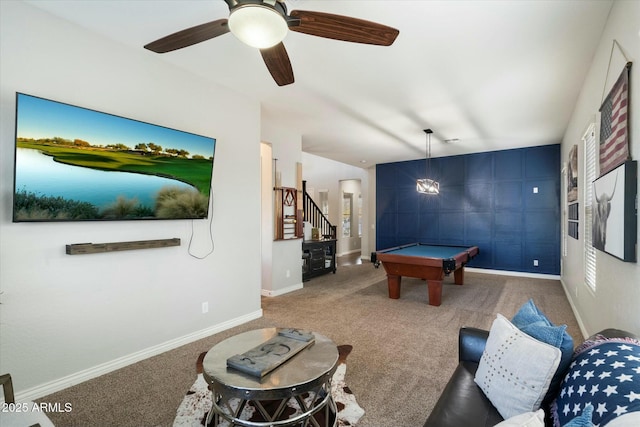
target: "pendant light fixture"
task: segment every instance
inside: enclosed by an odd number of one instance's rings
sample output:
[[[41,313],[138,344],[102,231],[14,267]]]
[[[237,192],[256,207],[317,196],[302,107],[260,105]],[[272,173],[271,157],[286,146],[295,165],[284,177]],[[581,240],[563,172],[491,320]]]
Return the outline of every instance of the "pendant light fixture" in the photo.
[[[431,170],[430,171],[431,151],[431,134],[434,132],[430,129],[425,129],[424,131],[426,134],[427,143],[426,150],[426,178],[422,179],[418,179],[416,185],[416,189],[419,193],[431,195],[439,195],[439,182],[429,178]]]

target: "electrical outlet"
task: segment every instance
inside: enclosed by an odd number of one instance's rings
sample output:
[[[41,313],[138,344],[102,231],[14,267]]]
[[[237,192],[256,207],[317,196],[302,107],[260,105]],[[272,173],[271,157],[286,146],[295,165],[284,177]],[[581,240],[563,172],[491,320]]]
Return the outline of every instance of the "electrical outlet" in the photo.
[[[203,302],[202,305],[202,314],[204,314],[208,312],[209,310],[208,302]]]
[[[539,267],[539,263],[537,259],[534,259],[533,261],[533,265],[537,267],[538,265]]]
[[[540,191],[539,190],[538,187],[533,187],[533,193],[536,194]]]
[[[289,278],[290,276],[290,270],[286,270],[286,277]]]

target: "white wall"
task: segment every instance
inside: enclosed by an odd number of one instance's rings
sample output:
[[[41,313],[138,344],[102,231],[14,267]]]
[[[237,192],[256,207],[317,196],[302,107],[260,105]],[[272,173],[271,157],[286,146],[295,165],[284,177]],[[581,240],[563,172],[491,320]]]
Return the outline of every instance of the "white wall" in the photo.
[[[261,244],[261,261],[262,265],[261,280],[262,293],[265,295],[270,295],[273,289],[272,281],[273,277],[273,249],[274,227],[274,205],[273,161],[272,148],[271,144],[262,142],[261,145]]]
[[[339,237],[336,249],[338,256],[357,252],[361,254],[361,238],[358,234],[359,221],[358,214],[358,201],[361,196],[361,184],[359,179],[340,180],[340,208],[344,202],[344,194],[351,194],[351,235],[347,237],[342,235],[342,209],[341,211],[340,220],[337,224],[337,233]],[[366,206],[363,198],[363,216],[366,212]]]
[[[626,60],[616,48],[613,52],[608,79],[606,78],[614,38],[620,44],[629,60],[634,62],[631,71],[629,122],[630,130],[630,150],[634,160],[640,160],[640,35],[640,1],[617,1],[614,4],[592,64],[586,78],[562,144],[562,160],[567,161],[570,149],[574,144],[578,144],[579,194],[581,226],[579,240],[567,237],[567,255],[563,260],[562,281],[585,334],[589,335],[608,327],[614,327],[640,334],[640,265],[636,263],[625,263],[603,252],[596,251],[597,263],[597,288],[594,293],[584,283],[584,227],[584,189],[589,183],[584,181],[584,146],[581,139],[589,123],[593,122],[603,100],[603,90],[606,95],[619,75]],[[561,203],[566,207],[566,193]]]
[[[272,241],[272,266],[271,285],[263,284],[262,294],[268,296],[277,296],[298,289],[302,288],[302,239],[292,239]],[[297,165],[301,160],[301,135],[287,129],[271,125],[267,119],[263,118],[262,129],[262,140],[271,145],[273,158],[278,159],[275,167],[281,175],[281,185],[285,187],[297,187]],[[264,180],[274,180],[269,176],[263,176]]]
[[[375,203],[375,190],[371,196],[368,170],[363,169],[307,153],[302,153],[303,169],[303,179],[307,181],[307,187],[317,189],[329,190],[329,212],[328,219],[334,225],[338,226],[338,233],[337,254],[344,254],[351,250],[348,239],[342,239],[340,230],[341,219],[342,195],[340,181],[347,180],[359,180],[361,193],[363,198],[363,233],[360,244],[361,252],[363,256],[368,258],[371,251],[369,242],[371,238],[371,216],[369,211],[372,196]],[[373,219],[375,225],[375,211]]]
[[[3,2],[0,25],[0,107],[0,291],[0,373],[11,372],[19,399],[37,397],[200,337],[260,316],[260,105],[164,63],[159,57],[143,49],[131,49],[107,40],[21,2]],[[201,261],[187,253],[192,226],[195,230],[193,252],[200,256],[210,247],[208,221],[170,221],[67,223],[11,223],[13,172],[15,91],[22,92],[216,138],[217,146],[213,179],[214,201],[212,230],[215,252]],[[180,247],[74,256],[65,255],[66,243],[132,241],[176,237],[183,240]],[[209,313],[201,314],[201,303],[209,302]]]

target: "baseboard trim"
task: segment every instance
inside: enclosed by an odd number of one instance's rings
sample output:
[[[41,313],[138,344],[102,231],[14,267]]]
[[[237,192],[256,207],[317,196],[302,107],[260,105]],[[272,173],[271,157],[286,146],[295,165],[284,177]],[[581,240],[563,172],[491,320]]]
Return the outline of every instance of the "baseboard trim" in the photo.
[[[361,252],[361,249],[359,248],[355,249],[353,249],[345,252],[337,253],[336,256],[337,257],[343,256],[355,253]]]
[[[226,330],[245,323],[263,316],[263,311],[260,309],[247,314],[207,328],[165,342],[93,367],[25,390],[17,393],[15,397],[17,401],[35,400],[56,392],[138,362],[165,352]]]
[[[561,284],[571,308],[572,311],[577,321],[580,330],[582,334],[584,340],[590,336],[587,331],[578,311],[574,304],[570,293],[564,281],[560,279]]]
[[[267,297],[275,297],[304,288],[302,283],[299,283],[288,287],[276,290],[272,290],[262,289],[261,291],[261,295]]]
[[[519,277],[534,278],[556,280],[560,280],[561,276],[558,275],[544,274],[523,272],[485,269],[469,267],[464,267],[467,272],[481,273],[499,275],[514,276]]]

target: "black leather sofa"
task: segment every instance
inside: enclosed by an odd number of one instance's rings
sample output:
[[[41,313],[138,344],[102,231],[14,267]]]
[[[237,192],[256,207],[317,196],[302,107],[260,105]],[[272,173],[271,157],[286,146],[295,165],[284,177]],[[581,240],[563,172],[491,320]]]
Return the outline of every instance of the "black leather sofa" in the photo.
[[[426,421],[423,427],[488,427],[496,425],[504,419],[473,380],[485,347],[489,332],[484,330],[470,327],[462,327],[459,333],[459,364],[447,384],[433,410]],[[633,334],[615,329],[607,329],[598,333],[608,338],[618,338],[629,337],[636,338]],[[545,410],[548,416],[549,412]]]

